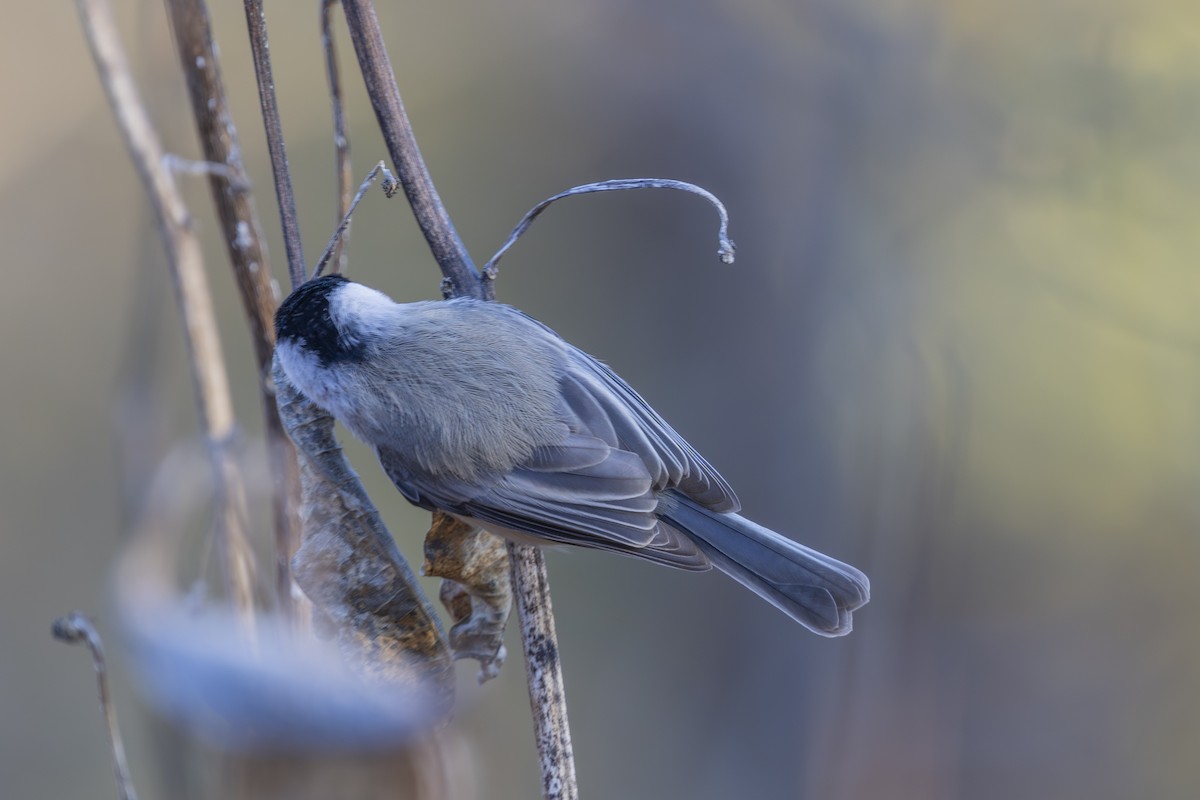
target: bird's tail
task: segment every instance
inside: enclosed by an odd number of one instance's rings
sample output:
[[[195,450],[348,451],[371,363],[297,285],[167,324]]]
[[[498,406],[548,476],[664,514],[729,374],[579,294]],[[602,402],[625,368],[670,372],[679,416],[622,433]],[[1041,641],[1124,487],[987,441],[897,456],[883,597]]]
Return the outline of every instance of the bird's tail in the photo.
[[[857,569],[790,540],[739,515],[712,511],[675,492],[661,494],[657,515],[667,523],[689,535],[716,567],[759,595],[809,629],[821,635],[831,637],[844,635],[852,629],[852,612],[869,601],[870,587],[868,578]]]

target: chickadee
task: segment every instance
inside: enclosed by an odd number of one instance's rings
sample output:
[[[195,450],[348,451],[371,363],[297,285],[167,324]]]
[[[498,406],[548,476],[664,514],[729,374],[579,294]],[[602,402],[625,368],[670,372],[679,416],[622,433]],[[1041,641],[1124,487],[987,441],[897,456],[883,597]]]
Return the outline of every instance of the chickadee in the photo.
[[[397,304],[380,292],[335,274],[302,284],[280,307],[275,318],[279,362],[294,386],[374,448],[386,473],[409,502],[428,510],[440,510],[505,537],[538,544],[565,543],[615,552],[686,570],[720,569],[814,632],[840,637],[852,630],[851,612],[869,601],[869,581],[861,571],[797,543],[736,514],[741,506],[727,482],[618,375],[544,326],[510,306],[467,298]]]

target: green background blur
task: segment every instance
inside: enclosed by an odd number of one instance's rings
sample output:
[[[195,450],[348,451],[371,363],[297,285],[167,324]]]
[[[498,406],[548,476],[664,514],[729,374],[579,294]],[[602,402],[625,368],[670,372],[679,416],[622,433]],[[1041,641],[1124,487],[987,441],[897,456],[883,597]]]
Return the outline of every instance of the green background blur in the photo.
[[[593,196],[554,206],[505,260],[498,293],[615,367],[728,477],[751,517],[866,569],[874,594],[846,640],[811,637],[733,582],[586,552],[549,555],[584,797],[1057,798],[1193,798],[1200,792],[1200,268],[1200,7],[1190,0],[1020,0],[976,2],[941,0],[518,0],[499,2],[378,3],[402,90],[431,171],[469,249],[482,263],[530,204],[576,182],[646,174],[690,180],[719,193],[731,211],[739,263],[727,268],[716,261],[715,217],[698,199],[666,191]],[[95,613],[115,646],[108,568],[122,544],[147,469],[197,429],[175,311],[144,198],[100,91],[70,3],[11,4],[0,32],[0,228],[6,280],[0,295],[0,442],[0,795],[16,798],[113,797],[110,767],[85,655],[50,641],[52,617],[76,607]],[[334,227],[330,130],[313,2],[267,2],[278,88],[310,262]],[[534,797],[537,781],[521,664],[514,658],[462,719],[486,798]],[[438,276],[405,206],[372,194],[354,220],[350,273],[400,299],[436,297]],[[153,114],[172,152],[197,154],[183,86],[159,5],[122,3],[123,32]],[[212,3],[223,60],[279,279],[284,273],[240,2]],[[201,181],[187,191],[205,236],[241,418],[253,451],[260,420],[248,340]],[[120,656],[116,688],[143,796],[160,796],[149,732]],[[417,558],[423,525],[358,447],[352,454],[405,552]],[[357,176],[384,155],[343,38]],[[138,374],[153,380],[130,428],[131,385]]]

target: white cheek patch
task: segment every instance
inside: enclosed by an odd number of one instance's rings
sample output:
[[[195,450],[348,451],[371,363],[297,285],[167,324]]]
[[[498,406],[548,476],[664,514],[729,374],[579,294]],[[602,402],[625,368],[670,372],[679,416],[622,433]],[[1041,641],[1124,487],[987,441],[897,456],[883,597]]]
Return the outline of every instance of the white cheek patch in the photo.
[[[370,401],[371,395],[364,387],[362,376],[354,367],[344,364],[327,367],[322,365],[316,354],[295,342],[283,342],[276,347],[280,363],[287,376],[303,395],[344,424],[357,436],[364,441],[374,441],[369,434],[373,429],[370,420],[386,416],[376,411],[377,417],[371,415]]]
[[[284,371],[293,384],[308,398],[325,409],[330,410],[332,382],[329,377],[329,371],[322,366],[315,353],[305,348],[301,342],[293,341],[284,341],[277,344],[276,351]]]

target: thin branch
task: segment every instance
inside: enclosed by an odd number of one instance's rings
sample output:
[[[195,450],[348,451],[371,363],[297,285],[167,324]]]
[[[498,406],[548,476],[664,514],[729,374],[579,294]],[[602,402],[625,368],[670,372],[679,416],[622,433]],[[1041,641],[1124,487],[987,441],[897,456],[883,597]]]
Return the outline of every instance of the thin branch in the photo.
[[[353,177],[350,156],[350,146],[345,119],[343,98],[336,51],[332,31],[332,10],[339,0],[323,0],[321,15],[321,38],[330,92],[334,130],[335,155],[338,186],[338,218],[343,219],[349,216],[351,208],[351,189]],[[333,265],[332,273],[345,271],[346,263],[344,252],[350,234],[348,229],[339,240],[332,256]]]
[[[273,485],[272,505],[275,548],[275,586],[279,609],[300,619],[308,617],[295,604],[305,605],[303,598],[293,598],[290,559],[299,545],[300,523],[298,515],[300,488],[294,448],[284,432],[274,398],[272,382],[268,380],[274,344],[273,316],[276,304],[272,272],[235,125],[221,75],[206,3],[201,0],[167,0],[166,4],[177,49],[188,86],[194,116],[206,163],[221,170],[212,172],[211,191],[249,325],[260,376],[260,392],[263,402],[264,426]]]
[[[577,195],[598,192],[654,188],[681,190],[699,195],[709,201],[716,209],[720,217],[718,257],[724,264],[734,263],[735,244],[728,236],[728,214],[724,206],[716,196],[701,187],[683,181],[655,178],[635,178],[631,179],[617,179],[582,185],[570,188],[538,203],[522,218],[502,246],[484,267],[483,274],[486,279],[493,281],[498,272],[498,264],[501,258],[526,231],[544,210],[558,200]]]
[[[220,177],[227,180],[231,180],[231,170],[227,164],[210,161],[198,161],[169,153],[164,156],[164,167],[179,175]]]
[[[100,708],[105,721],[118,789],[123,800],[136,800],[136,792],[129,771],[124,747],[108,685],[106,660],[101,639],[90,620],[79,612],[73,612],[55,620],[52,627],[53,636],[60,641],[71,644],[84,642],[90,650],[96,677]]]
[[[481,280],[434,186],[419,150],[404,108],[373,5],[369,0],[343,0],[343,8],[362,74],[397,175],[404,189],[419,226],[455,296],[466,295],[492,300],[491,285]]]
[[[381,160],[367,175],[343,216],[320,259],[314,268],[309,280],[320,277],[333,254],[340,246],[349,228],[351,220],[351,215],[377,176],[382,172],[384,177],[381,187],[388,198],[393,197],[398,187],[397,181]]]
[[[546,568],[541,547],[507,542],[515,604],[521,624],[527,679],[542,778],[543,798],[547,800],[577,800],[578,794],[573,753],[568,721],[562,667],[558,648]]]
[[[264,9],[262,0],[245,0],[244,4],[261,107],[271,160],[291,283],[294,289],[304,281],[305,262],[295,202],[275,93],[275,88],[270,58]]]
[[[201,248],[192,226],[191,218],[170,170],[164,168],[164,152],[134,85],[107,0],[76,0],[97,71],[126,144],[151,201],[165,249],[183,322],[189,365],[196,391],[201,423],[214,474],[216,519],[215,529],[229,595],[249,636],[254,629],[253,594],[254,573],[253,554],[246,539],[247,503],[244,483],[231,447],[235,433],[235,418]]]

